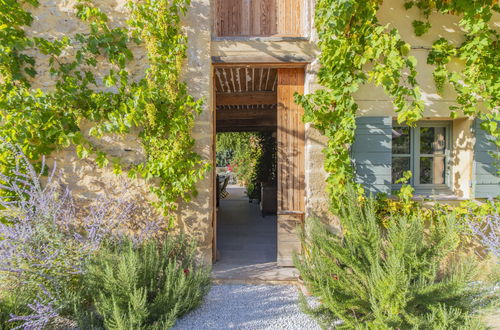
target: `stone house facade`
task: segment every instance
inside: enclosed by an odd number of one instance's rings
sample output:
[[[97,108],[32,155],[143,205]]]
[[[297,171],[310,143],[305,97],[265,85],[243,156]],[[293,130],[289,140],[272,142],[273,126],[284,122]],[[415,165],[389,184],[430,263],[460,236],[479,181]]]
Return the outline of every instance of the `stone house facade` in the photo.
[[[237,105],[242,112],[256,109],[278,111],[277,122],[270,123],[280,130],[280,111],[293,110],[295,118],[300,118],[300,109],[289,100],[294,91],[309,93],[319,88],[316,77],[319,66],[314,27],[314,0],[192,0],[191,7],[183,21],[189,42],[184,74],[190,94],[205,100],[202,113],[197,119],[193,134],[196,141],[196,151],[209,162],[213,162],[215,149],[215,135],[219,127],[231,125],[230,119],[218,122],[218,113]],[[463,117],[451,120],[449,109],[455,99],[453,91],[445,87],[444,93],[437,93],[432,74],[434,67],[425,63],[436,34],[458,44],[463,37],[458,26],[458,18],[450,15],[433,15],[431,21],[436,22],[428,33],[420,37],[415,36],[411,22],[420,15],[416,9],[405,10],[400,0],[385,0],[379,13],[380,23],[396,27],[404,40],[412,45],[411,54],[418,59],[418,78],[425,104],[425,118],[416,129],[400,127],[392,122],[396,112],[382,89],[371,85],[362,87],[355,95],[360,108],[356,143],[352,148],[358,179],[369,191],[390,193],[395,187],[392,176],[404,169],[413,169],[417,174],[413,183],[419,193],[450,201],[500,195],[500,182],[488,151],[494,149],[473,119]],[[289,266],[292,250],[298,249],[292,227],[310,216],[331,219],[325,188],[326,173],[323,166],[326,138],[310,125],[297,121],[293,124],[295,140],[284,132],[283,138],[297,153],[285,155],[281,162],[292,159],[296,167],[291,175],[299,179],[293,192],[299,198],[286,197],[278,214],[278,263]],[[128,194],[149,209],[148,200],[153,199],[145,182],[116,176],[110,168],[99,169],[91,160],[80,160],[72,148],[53,153],[51,157],[63,173],[63,179],[80,200],[90,199],[104,192],[115,191],[126,180]],[[199,240],[201,257],[210,263],[214,256],[216,214],[215,209],[214,172],[210,172],[198,185],[198,194],[193,201],[180,205],[175,229]],[[86,27],[74,17],[75,0],[41,0],[39,8],[30,8],[36,18],[27,33],[32,36],[56,38],[85,31]],[[132,164],[145,158],[136,134],[124,136],[109,136],[93,142],[112,156],[119,156]],[[127,0],[100,0],[97,5],[107,13],[115,26],[123,25],[128,16]],[[46,58],[37,54],[39,76],[33,86],[49,90],[52,85]],[[133,45],[134,60],[130,66],[132,75],[140,77],[148,65],[145,50]],[[240,73],[248,77],[250,71],[253,75],[245,81],[234,77]],[[83,122],[81,129],[86,133],[89,129]],[[268,82],[270,75],[277,82]],[[255,73],[260,81],[257,88]],[[107,72],[103,66],[99,71]],[[268,101],[274,94],[274,101]]]

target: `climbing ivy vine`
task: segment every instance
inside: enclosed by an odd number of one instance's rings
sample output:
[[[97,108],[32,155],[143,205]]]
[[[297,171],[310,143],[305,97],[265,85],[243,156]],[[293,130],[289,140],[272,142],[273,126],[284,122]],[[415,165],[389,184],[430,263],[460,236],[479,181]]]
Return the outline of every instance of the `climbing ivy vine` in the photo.
[[[349,146],[353,143],[356,126],[355,118],[358,107],[354,95],[361,85],[369,83],[382,86],[394,105],[398,121],[411,125],[422,118],[424,108],[416,78],[416,59],[410,55],[410,45],[402,40],[397,30],[380,24],[376,16],[382,0],[318,0],[316,5],[315,24],[318,34],[321,53],[320,58],[319,82],[324,88],[305,96],[296,95],[296,101],[305,108],[305,121],[310,122],[328,138],[328,144],[324,151],[326,155],[325,168],[329,174],[327,188],[335,209],[344,191],[345,185],[354,180],[354,170],[350,159]],[[498,105],[498,73],[499,68],[498,35],[488,25],[493,11],[498,11],[498,7],[493,0],[470,1],[452,0],[448,1],[432,0],[402,1],[406,8],[415,5],[423,10],[423,17],[427,19],[432,11],[457,14],[461,17],[460,24],[466,34],[464,43],[457,48],[452,46],[444,39],[437,40],[429,54],[428,62],[436,65],[435,77],[438,88],[442,88],[445,81],[449,81],[457,92],[457,105],[451,108],[451,117],[459,111],[468,116],[477,116],[487,120],[482,125],[488,132],[498,138],[499,134],[495,120],[499,120]],[[454,57],[464,62],[464,69],[459,72],[448,71],[446,64]],[[417,36],[427,32],[431,22],[426,20],[412,22]],[[479,103],[484,104],[486,109],[482,112]]]
[[[107,16],[90,0],[79,0],[75,8],[76,17],[89,25],[89,32],[54,40],[26,36],[24,29],[34,21],[28,7],[39,6],[36,0],[6,0],[0,3],[0,135],[7,141],[19,145],[27,156],[35,161],[59,148],[74,146],[80,158],[92,157],[101,168],[111,163],[116,174],[121,173],[124,165],[130,177],[140,177],[153,182],[152,189],[158,197],[157,205],[173,218],[172,212],[180,199],[188,200],[196,192],[195,185],[203,176],[209,166],[193,149],[194,141],[190,134],[196,115],[201,112],[202,100],[195,100],[180,77],[187,46],[187,40],[179,22],[186,13],[191,0],[144,0],[130,3],[130,20],[127,26],[111,28]],[[119,159],[106,154],[94,145],[90,137],[101,137],[105,134],[128,134],[134,126],[140,128],[140,137],[147,159],[141,164],[126,165]],[[37,76],[35,56],[38,52],[49,57],[50,73],[56,81],[55,87],[48,91],[32,88],[30,82]],[[130,48],[135,43],[145,46],[150,65],[142,79],[131,79],[128,66],[134,58]],[[2,149],[0,159],[3,172],[13,165],[12,156],[7,149]],[[93,123],[88,136],[81,134],[80,125],[83,120]],[[101,69],[104,62],[111,68],[101,80],[93,73]]]
[[[460,113],[482,119],[482,128],[495,138],[497,145],[500,149],[500,131],[497,126],[497,122],[500,121],[500,101],[499,97],[500,85],[498,78],[500,74],[500,61],[499,34],[493,27],[492,17],[494,12],[500,12],[500,7],[497,0],[462,1],[458,0],[449,1],[431,0],[405,1],[405,7],[409,9],[414,6],[420,9],[423,20],[414,20],[415,34],[419,36],[427,33],[431,26],[429,18],[432,13],[448,14],[455,15],[460,17],[459,25],[464,34],[464,41],[459,45],[454,45],[444,38],[438,38],[434,43],[427,59],[427,63],[435,65],[434,78],[438,91],[442,92],[444,85],[448,82],[457,94],[457,104],[450,107],[451,116],[455,117]],[[464,64],[459,70],[451,68],[448,64],[453,61],[458,61]]]
[[[327,188],[335,207],[343,192],[346,184],[354,179],[348,146],[353,143],[356,125],[355,119],[358,108],[354,95],[362,84],[371,83],[382,86],[393,102],[399,121],[413,123],[422,117],[423,106],[416,80],[416,59],[409,55],[410,45],[402,40],[397,30],[388,28],[379,24],[376,15],[381,1],[377,0],[360,1],[356,0],[337,1],[333,0],[319,0],[316,5],[315,23],[319,39],[321,69],[318,74],[319,82],[326,88],[304,96],[297,95],[295,100],[305,108],[305,120],[314,124],[328,139],[328,144],[325,150],[326,157],[325,168],[329,174]]]

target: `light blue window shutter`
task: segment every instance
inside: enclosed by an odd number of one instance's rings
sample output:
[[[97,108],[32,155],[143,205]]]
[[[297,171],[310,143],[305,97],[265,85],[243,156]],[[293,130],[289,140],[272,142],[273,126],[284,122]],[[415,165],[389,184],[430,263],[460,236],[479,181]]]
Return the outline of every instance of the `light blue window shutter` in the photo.
[[[391,194],[391,175],[392,153],[392,117],[358,117],[356,120],[357,126],[355,136],[355,141],[351,150],[351,155],[356,172],[356,181],[364,186],[368,194],[384,193]]]
[[[498,164],[499,160],[494,157],[492,153],[499,155],[500,151],[495,144],[492,136],[488,134],[480,127],[481,121],[476,119],[474,123],[475,140],[474,151],[474,180],[473,182],[474,198],[486,198],[495,197],[500,195],[500,178],[498,175]]]

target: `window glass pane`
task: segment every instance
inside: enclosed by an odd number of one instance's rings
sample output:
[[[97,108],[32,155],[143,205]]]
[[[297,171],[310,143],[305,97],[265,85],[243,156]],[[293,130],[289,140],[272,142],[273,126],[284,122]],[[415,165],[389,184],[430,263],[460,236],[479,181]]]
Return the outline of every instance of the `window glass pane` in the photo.
[[[445,157],[420,157],[420,184],[445,184]]]
[[[410,154],[410,127],[394,127],[392,130],[392,154]]]
[[[446,143],[445,139],[446,133],[446,127],[420,127],[420,154],[444,154],[445,150]]]
[[[392,160],[392,183],[395,184],[397,180],[403,177],[403,173],[406,171],[410,170],[410,157],[393,157]]]

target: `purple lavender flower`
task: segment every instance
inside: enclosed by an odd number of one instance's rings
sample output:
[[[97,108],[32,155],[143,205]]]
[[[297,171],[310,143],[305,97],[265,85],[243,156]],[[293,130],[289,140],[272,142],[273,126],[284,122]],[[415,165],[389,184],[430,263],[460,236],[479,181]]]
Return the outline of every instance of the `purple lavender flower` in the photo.
[[[23,324],[13,329],[35,330],[44,329],[49,323],[53,319],[58,316],[58,313],[54,306],[55,300],[52,296],[46,289],[42,288],[42,290],[46,296],[46,302],[39,297],[31,304],[28,304],[28,307],[32,310],[32,314],[24,316],[11,315],[9,322],[21,321],[25,322]]]
[[[82,218],[77,216],[77,210],[69,188],[64,188],[57,176],[55,164],[44,185],[40,182],[46,161],[42,160],[42,170],[38,173],[21,150],[3,141],[6,146],[15,154],[16,164],[11,174],[0,173],[0,189],[10,193],[0,197],[0,272],[5,273],[7,279],[31,288],[40,288],[48,299],[37,299],[28,306],[34,313],[26,316],[12,316],[11,321],[24,321],[23,329],[39,329],[44,327],[50,320],[58,315],[57,307],[63,303],[58,293],[63,284],[82,274],[86,260],[96,252],[105,241],[119,241],[127,237],[138,243],[154,235],[161,229],[160,220],[153,220],[145,224],[145,228],[139,229],[133,222],[133,213],[136,208],[135,204],[124,197],[116,198],[100,197],[88,209],[87,215]]]
[[[479,223],[477,222],[468,221],[468,223],[473,232],[478,236],[485,247],[496,257],[500,257],[500,214],[493,214],[493,215],[484,216],[484,220]]]

